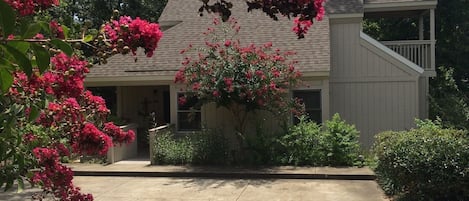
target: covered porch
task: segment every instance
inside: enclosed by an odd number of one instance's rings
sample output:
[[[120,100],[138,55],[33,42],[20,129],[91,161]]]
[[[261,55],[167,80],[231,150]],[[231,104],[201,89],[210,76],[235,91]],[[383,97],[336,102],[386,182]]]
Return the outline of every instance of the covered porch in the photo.
[[[424,76],[428,77],[432,77],[436,76],[435,67],[435,9],[437,4],[437,0],[403,0],[399,1],[391,0],[364,0],[364,18],[367,20],[394,20],[396,22],[405,20],[408,27],[401,27],[412,33],[405,37],[395,38],[377,38],[381,43],[410,61],[416,64],[425,70]]]
[[[113,163],[122,160],[136,159],[149,161],[150,157],[148,129],[171,123],[171,109],[170,86],[171,82],[159,81],[134,81],[128,82],[124,81],[104,82],[95,81],[91,78],[89,82],[87,82],[86,87],[97,95],[101,95],[105,99],[113,117],[109,119],[126,127],[131,127],[136,133],[136,139],[134,143],[127,145],[113,147],[108,155],[108,162]]]

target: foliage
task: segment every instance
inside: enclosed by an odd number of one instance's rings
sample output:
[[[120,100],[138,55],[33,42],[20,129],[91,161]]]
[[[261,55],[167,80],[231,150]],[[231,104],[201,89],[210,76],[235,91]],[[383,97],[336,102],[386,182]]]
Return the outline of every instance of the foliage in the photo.
[[[314,19],[321,21],[325,13],[324,4],[325,0],[299,0],[295,1],[287,0],[271,0],[267,1],[263,0],[246,0],[248,7],[248,12],[252,10],[258,9],[265,13],[274,20],[278,20],[279,15],[290,18],[291,17],[295,17],[294,25],[292,29],[297,35],[300,38],[304,38],[304,35],[312,25]],[[218,13],[219,13],[223,21],[229,20],[231,13],[230,9],[234,6],[231,2],[226,0],[216,1],[212,4],[210,4],[210,0],[202,0],[203,4],[199,9],[199,12],[202,17],[204,11]]]
[[[0,72],[0,109],[0,148],[0,186],[8,190],[16,180],[20,192],[24,186],[24,179],[42,188],[45,194],[51,194],[59,200],[93,200],[90,194],[82,194],[72,183],[73,175],[72,170],[61,163],[60,159],[75,154],[90,155],[99,154],[104,155],[112,144],[128,143],[134,140],[135,134],[131,131],[125,132],[111,122],[107,122],[108,110],[103,99],[84,89],[84,79],[91,66],[68,42],[83,44],[96,48],[97,58],[104,58],[104,51],[114,48],[113,43],[119,43],[119,39],[131,38],[120,44],[123,49],[141,47],[147,48],[146,52],[152,52],[161,35],[157,25],[138,19],[125,18],[128,23],[118,22],[113,25],[122,25],[123,30],[129,25],[130,34],[126,30],[120,31],[115,27],[117,41],[106,39],[108,33],[103,31],[94,35],[83,35],[81,39],[73,40],[68,38],[69,29],[52,20],[48,23],[35,16],[44,13],[45,9],[58,5],[58,0],[41,1],[30,0],[24,1],[8,0],[0,2]],[[144,35],[150,33],[150,37],[138,37],[133,34]],[[117,51],[112,54],[126,52]]]
[[[189,137],[183,137],[178,139],[174,139],[173,134],[169,131],[157,135],[155,139],[154,148],[155,152],[153,157],[152,155],[152,160],[154,160],[155,164],[173,164],[171,165],[188,164],[193,161],[193,156],[194,150],[193,145]]]
[[[277,165],[279,160],[278,152],[279,148],[279,144],[277,141],[278,136],[274,133],[269,134],[263,127],[261,123],[257,122],[256,132],[252,135],[247,135],[246,140],[245,147],[243,147],[244,151],[243,156],[239,161],[234,161],[246,165]]]
[[[237,125],[237,131],[243,134],[247,113],[259,110],[266,110],[272,112],[278,116],[284,116],[292,111],[296,114],[301,114],[304,108],[299,102],[288,97],[289,89],[297,84],[301,75],[294,67],[295,61],[289,61],[288,58],[293,52],[283,52],[279,50],[272,50],[272,44],[268,43],[261,46],[256,46],[252,44],[248,46],[242,46],[238,40],[229,37],[230,34],[234,36],[239,30],[237,23],[232,19],[229,24],[222,23],[216,18],[214,22],[218,29],[209,28],[207,35],[212,38],[206,41],[206,48],[196,49],[190,45],[188,49],[181,52],[183,53],[193,50],[198,50],[198,56],[194,58],[187,56],[183,63],[183,67],[176,73],[175,82],[186,85],[186,93],[197,96],[200,104],[216,103],[218,107],[224,107],[231,111],[235,118]],[[185,96],[179,100],[182,105],[185,103]]]
[[[61,5],[48,11],[53,18],[58,19],[65,24],[69,26],[73,25],[75,23],[83,23],[88,21],[92,24],[89,28],[99,29],[100,25],[108,21],[114,10],[119,10],[122,14],[133,18],[140,17],[151,22],[156,22],[161,14],[168,0],[109,0],[105,1],[83,0],[62,0]]]
[[[346,124],[346,122],[342,120],[338,114],[335,114],[331,120],[325,122],[323,126],[319,125],[314,122],[301,117],[300,122],[289,129],[289,133],[279,139],[279,143],[283,146],[283,150],[284,154],[281,160],[281,163],[299,165],[327,165],[340,166],[353,165],[359,158],[360,149],[358,139],[359,133],[353,125]]]
[[[360,148],[359,141],[358,143],[359,134],[354,125],[350,125],[340,118],[339,114],[335,114],[332,119],[324,123],[325,141],[331,144],[328,147],[328,164],[336,166],[353,165],[353,162],[357,160],[359,156]]]
[[[443,67],[439,67],[437,77],[433,81],[433,85],[430,89],[430,98],[429,96],[430,104],[430,118],[435,119],[440,118],[444,126],[449,127],[454,127],[460,129],[469,129],[469,105],[469,99],[459,88],[454,78],[454,69],[450,68]]]
[[[307,120],[304,116],[299,119],[299,123],[295,125],[290,128],[288,134],[287,134],[279,139],[279,143],[282,145],[284,152],[281,162],[285,164],[304,165],[323,165],[327,160],[327,155],[326,150],[324,146],[326,143],[325,138],[322,134],[321,130],[321,126],[314,122]]]
[[[469,56],[469,46],[465,45],[469,43],[469,18],[469,2],[466,0],[456,1],[458,0],[451,0],[447,1],[438,1],[437,9],[435,13],[436,27],[436,65],[454,68],[454,78],[460,90],[467,95],[469,92]],[[451,15],[446,14],[450,11]]]
[[[155,152],[151,159],[155,161],[155,164],[190,164],[213,165],[223,165],[228,163],[228,147],[227,142],[223,135],[213,131],[209,131],[205,130],[200,132],[195,132],[183,137],[175,138],[175,137],[171,130],[167,130],[162,133],[159,133],[155,139],[154,148]]]
[[[412,17],[407,17],[405,18],[372,18],[364,19],[363,24],[363,31],[374,38],[379,41],[400,40],[418,40],[419,27],[418,26],[418,18]]]
[[[469,184],[469,145],[468,134],[466,131],[442,128],[439,122],[433,122],[429,120],[417,121],[417,128],[406,131],[397,132],[393,131],[384,132],[377,135],[373,150],[379,160],[375,170],[384,189],[389,195],[394,195],[403,200],[467,200],[469,197],[469,191],[467,187]]]

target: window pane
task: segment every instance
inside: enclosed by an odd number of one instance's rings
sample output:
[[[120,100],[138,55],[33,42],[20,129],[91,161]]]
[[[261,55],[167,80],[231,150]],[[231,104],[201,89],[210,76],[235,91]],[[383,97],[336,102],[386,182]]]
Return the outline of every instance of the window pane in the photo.
[[[297,98],[302,99],[304,104],[305,104],[306,110],[315,109],[321,109],[321,98],[320,91],[294,91],[293,95]]]
[[[302,99],[304,104],[305,104],[305,110],[306,114],[305,115],[311,120],[316,122],[317,123],[322,123],[321,99],[321,92],[316,90],[315,91],[307,90],[301,90],[297,91],[293,91],[293,96],[296,98]],[[295,124],[299,122],[298,118],[294,118],[294,122]]]
[[[189,96],[187,97],[186,98],[186,103],[182,105],[181,104],[180,105],[178,100],[178,111],[179,110],[200,110],[200,106],[195,107],[198,101],[198,98],[195,96]],[[178,99],[184,96],[183,92],[182,94],[181,92],[179,95],[178,93]]]
[[[317,123],[322,123],[322,115],[320,110],[314,110],[308,111],[307,109],[306,114],[309,118],[311,120],[316,122]]]
[[[181,131],[189,131],[200,130],[201,128],[201,113],[199,112],[178,112],[178,130]]]

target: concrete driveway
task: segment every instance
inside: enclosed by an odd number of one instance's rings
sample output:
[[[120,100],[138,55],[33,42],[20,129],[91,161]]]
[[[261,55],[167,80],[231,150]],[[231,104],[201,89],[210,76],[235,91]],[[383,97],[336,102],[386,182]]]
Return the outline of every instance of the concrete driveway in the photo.
[[[217,200],[236,201],[260,201],[264,200],[273,201],[296,201],[300,200],[311,201],[339,201],[343,200],[352,201],[385,201],[387,200],[376,182],[372,181],[332,180],[313,180],[291,179],[267,180],[256,179],[244,180],[211,179],[195,178],[162,178],[154,177],[150,178],[140,177],[100,177],[76,176],[74,180],[76,185],[82,188],[82,192],[87,193],[92,193],[97,201],[129,201],[133,200],[150,201],[156,200],[159,201],[187,200],[192,201],[213,201]],[[27,193],[20,194],[16,194],[12,192],[0,193],[0,200],[16,201],[31,200],[30,196],[33,190],[28,190]]]

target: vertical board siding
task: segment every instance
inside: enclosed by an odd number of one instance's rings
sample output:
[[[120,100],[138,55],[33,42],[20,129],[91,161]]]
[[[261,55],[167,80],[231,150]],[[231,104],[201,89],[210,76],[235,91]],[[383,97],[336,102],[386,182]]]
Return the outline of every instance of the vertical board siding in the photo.
[[[416,76],[410,74],[399,67],[379,54],[360,44],[360,35],[361,28],[359,23],[352,23],[344,24],[331,22],[331,51],[330,98],[330,110],[331,114],[338,113],[348,122],[356,125],[357,129],[361,132],[360,141],[364,147],[369,147],[373,144],[375,135],[380,132],[388,130],[401,130],[408,129],[414,126],[414,118],[421,117],[419,113],[422,109],[423,102],[419,101],[424,93],[421,89],[424,81],[419,82]]]
[[[411,82],[397,82],[375,83],[336,83],[331,86],[332,107],[331,108],[331,113],[339,113],[347,121],[356,125],[357,129],[361,131],[360,142],[366,147],[370,147],[374,139],[374,135],[381,131],[390,130],[401,130],[413,127],[413,118],[417,116],[414,109],[408,109],[418,107],[412,99],[415,89],[415,83]]]

